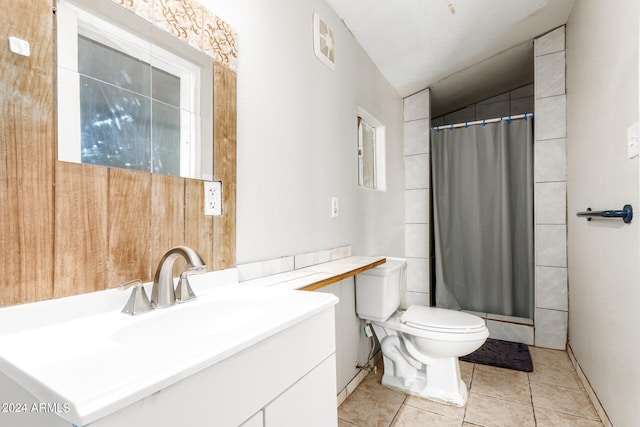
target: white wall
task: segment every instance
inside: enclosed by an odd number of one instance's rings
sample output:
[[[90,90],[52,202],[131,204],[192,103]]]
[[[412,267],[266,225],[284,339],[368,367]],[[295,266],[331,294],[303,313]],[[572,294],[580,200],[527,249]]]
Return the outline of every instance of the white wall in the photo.
[[[203,4],[239,31],[238,92],[238,169],[237,262],[245,263],[351,244],[355,255],[403,255],[403,215],[402,100],[386,81],[347,29],[323,0],[200,0]],[[358,105],[386,125],[387,192],[374,192],[357,188],[356,114]],[[336,35],[337,62],[335,71],[331,71],[313,55],[313,12],[320,13]],[[332,196],[339,197],[340,217],[330,218]]]
[[[339,298],[339,303],[335,306],[336,326],[336,379],[337,393],[344,389],[360,370],[357,366],[366,365],[373,342],[362,335],[361,322],[355,312],[355,279],[351,277],[318,290],[318,292],[331,293]]]
[[[637,0],[622,0],[612,7],[610,3],[596,0],[577,1],[567,24],[567,97],[568,219],[569,317],[569,341],[578,361],[614,425],[621,426],[638,425],[640,394],[640,280],[640,217],[638,213],[629,226],[618,220],[587,221],[574,215],[590,206],[594,209],[620,209],[628,202],[640,213],[638,175],[638,159],[627,159],[626,128],[638,120],[638,65],[639,13]]]

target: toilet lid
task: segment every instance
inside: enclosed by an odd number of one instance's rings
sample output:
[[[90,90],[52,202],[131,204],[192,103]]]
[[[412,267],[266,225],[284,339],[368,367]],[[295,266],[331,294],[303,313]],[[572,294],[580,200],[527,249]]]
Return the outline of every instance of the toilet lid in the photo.
[[[485,328],[484,320],[477,316],[460,311],[433,307],[417,306],[410,306],[401,317],[401,321],[407,325],[415,328],[452,333],[464,333],[475,332]]]

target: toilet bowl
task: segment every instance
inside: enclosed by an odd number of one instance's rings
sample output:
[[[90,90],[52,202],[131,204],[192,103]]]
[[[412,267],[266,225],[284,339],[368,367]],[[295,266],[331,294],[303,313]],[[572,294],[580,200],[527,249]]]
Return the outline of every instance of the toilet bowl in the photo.
[[[395,258],[387,258],[387,263],[356,276],[356,311],[359,317],[372,325],[382,350],[384,364],[383,385],[398,389],[404,392],[426,398],[459,406],[464,406],[468,395],[466,386],[460,377],[458,357],[471,353],[481,346],[486,340],[489,333],[483,320],[477,316],[464,312],[439,308],[414,305],[408,307],[406,311],[398,310],[406,261]]]
[[[409,307],[401,316],[401,329],[411,340],[418,350],[433,357],[458,357],[466,355],[474,351],[484,343],[489,335],[483,319],[468,313],[440,308],[419,306],[414,305]]]

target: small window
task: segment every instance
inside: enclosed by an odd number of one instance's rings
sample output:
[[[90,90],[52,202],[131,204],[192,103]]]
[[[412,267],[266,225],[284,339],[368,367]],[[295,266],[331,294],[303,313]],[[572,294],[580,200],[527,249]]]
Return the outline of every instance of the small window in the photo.
[[[78,69],[80,80],[81,163],[91,164],[180,176],[180,77],[164,71],[134,57],[84,36],[78,35]]]
[[[358,117],[358,168],[359,172],[358,179],[359,186],[374,189],[376,188],[375,151],[376,141],[376,128],[361,117]]]
[[[358,138],[358,186],[365,188],[383,190],[385,189],[384,174],[384,149],[385,127],[372,117],[363,111],[360,111],[357,118]]]
[[[201,99],[212,99],[211,84],[205,83],[210,75],[210,65],[204,65],[211,59],[195,57],[185,48],[182,54],[166,49],[165,36],[148,26],[137,27],[129,21],[134,18],[122,8],[124,19],[119,19],[114,13],[102,15],[103,9],[94,5],[85,9],[91,2],[80,0],[77,4],[68,1],[58,2],[58,83],[60,160],[195,178],[207,177],[209,167],[203,167],[201,142],[209,140],[209,130],[202,127],[202,112],[210,112],[211,108],[201,106]],[[201,96],[211,92],[211,97]]]

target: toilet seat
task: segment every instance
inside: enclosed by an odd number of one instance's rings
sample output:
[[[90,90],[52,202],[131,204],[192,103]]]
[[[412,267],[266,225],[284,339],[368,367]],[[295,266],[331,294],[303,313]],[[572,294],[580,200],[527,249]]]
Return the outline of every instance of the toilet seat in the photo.
[[[485,331],[486,327],[483,319],[471,314],[459,311],[434,307],[429,307],[413,305],[408,308],[401,316],[400,321],[409,328],[422,331],[451,334],[473,334]]]

